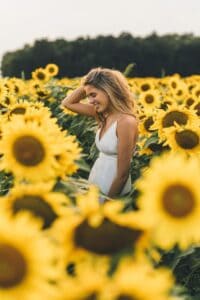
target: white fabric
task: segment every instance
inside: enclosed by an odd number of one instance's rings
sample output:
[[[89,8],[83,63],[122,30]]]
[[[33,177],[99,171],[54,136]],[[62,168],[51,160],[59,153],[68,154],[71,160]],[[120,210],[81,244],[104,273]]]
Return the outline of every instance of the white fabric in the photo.
[[[104,194],[107,195],[111,186],[113,181],[117,174],[117,149],[118,139],[116,135],[117,120],[111,124],[111,125],[103,135],[99,141],[100,128],[98,129],[96,134],[95,141],[97,147],[99,151],[99,156],[95,162],[90,172],[88,180],[91,183],[97,185]],[[120,194],[121,196],[127,194],[131,189],[131,178],[130,174]]]

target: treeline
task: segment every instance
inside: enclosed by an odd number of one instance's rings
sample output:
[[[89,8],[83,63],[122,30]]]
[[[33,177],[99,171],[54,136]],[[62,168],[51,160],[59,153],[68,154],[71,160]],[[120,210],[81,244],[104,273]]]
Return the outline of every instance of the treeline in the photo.
[[[140,76],[138,77],[153,76],[158,77],[178,73],[183,76],[187,76],[193,74],[200,74],[200,37],[196,37],[191,34],[180,35],[174,34],[159,36],[155,33],[143,38],[139,37],[134,37],[130,34],[124,32],[117,37],[100,35],[95,38],[85,37],[70,41],[62,39],[58,39],[54,41],[49,41],[46,39],[36,40],[33,46],[25,45],[24,48],[13,52],[7,52],[3,57],[1,67],[2,76],[17,77],[22,77],[22,70],[26,79],[30,78],[32,71],[39,67],[43,67],[49,63],[56,63],[60,68],[59,77],[71,77],[82,76],[88,72],[91,68],[99,66],[113,68],[124,71],[127,65],[134,63],[134,67],[128,76]]]

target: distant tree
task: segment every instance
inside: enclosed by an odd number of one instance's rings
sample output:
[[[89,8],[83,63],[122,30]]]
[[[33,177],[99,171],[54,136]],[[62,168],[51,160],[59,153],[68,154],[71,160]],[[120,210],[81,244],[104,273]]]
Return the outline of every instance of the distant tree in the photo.
[[[123,32],[117,37],[100,35],[95,38],[86,37],[86,38],[81,37],[73,41],[69,41],[62,39],[58,39],[54,41],[49,41],[46,39],[36,40],[33,46],[26,44],[23,49],[12,52],[6,52],[2,59],[1,70],[3,76],[10,76],[21,77],[22,71],[25,73],[25,78],[30,78],[32,71],[39,67],[43,67],[49,63],[56,63],[60,67],[59,78],[64,76],[71,77],[82,76],[87,73],[90,69],[99,66],[113,68],[124,71],[128,65],[134,64],[134,68],[129,69],[129,76],[153,76],[170,75],[174,73],[179,73],[184,76],[192,74],[200,74],[200,37],[196,37],[191,34],[180,35],[174,34],[170,34],[162,36],[158,36],[155,32],[148,36],[143,38],[139,37],[133,37],[129,32]]]

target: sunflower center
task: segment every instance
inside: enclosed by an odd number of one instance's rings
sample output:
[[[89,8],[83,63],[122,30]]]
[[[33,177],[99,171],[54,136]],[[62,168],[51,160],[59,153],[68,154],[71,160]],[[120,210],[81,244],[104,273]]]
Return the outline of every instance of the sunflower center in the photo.
[[[195,94],[198,98],[200,95],[200,90],[197,90],[195,93]]]
[[[172,88],[176,89],[177,87],[177,83],[173,81],[172,82],[171,84]]]
[[[154,98],[153,95],[149,94],[148,93],[145,97],[145,102],[149,104],[153,103],[154,102]]]
[[[195,86],[195,85],[192,84],[188,86],[189,91],[192,91]]]
[[[150,85],[148,84],[142,84],[141,86],[141,90],[144,91],[146,91],[150,89]]]
[[[179,218],[185,217],[190,214],[193,210],[195,205],[195,201],[192,193],[187,187],[177,184],[178,185],[173,185],[167,188],[164,193],[163,198],[163,205],[165,209],[168,213],[174,217]]]
[[[186,149],[192,149],[199,145],[199,138],[198,134],[190,130],[184,130],[180,132],[176,132],[175,137],[177,143],[181,148]]]
[[[176,94],[177,96],[181,96],[183,93],[183,91],[182,90],[178,90]]]
[[[141,237],[142,231],[137,229],[133,229],[113,223],[109,219],[104,219],[100,226],[94,228],[89,225],[87,221],[85,221],[78,226],[75,231],[74,238],[75,243],[77,246],[98,254],[107,255],[111,254],[116,253],[122,250],[133,246],[136,241]]]
[[[17,161],[22,164],[29,167],[35,166],[42,162],[45,156],[45,152],[43,146],[39,140],[32,136],[24,136],[17,138],[18,139],[14,142],[13,149],[14,155]]]
[[[40,85],[38,84],[34,84],[34,86],[33,86],[35,89],[40,88]]]
[[[42,72],[38,72],[37,74],[37,78],[41,80],[45,79],[45,74]]]
[[[42,218],[43,222],[43,229],[49,228],[58,216],[57,215],[52,208],[41,196],[34,195],[30,195],[26,194],[19,198],[16,198],[13,204],[13,209],[14,213],[16,213],[20,211],[25,210],[32,212],[35,216],[40,217]]]
[[[56,70],[52,67],[51,67],[48,69],[49,73],[54,73],[55,71]]]
[[[22,107],[18,107],[14,109],[13,109],[10,114],[12,115],[13,114],[25,114],[26,110],[26,109]]]
[[[190,99],[189,97],[186,101],[187,106],[189,106],[189,107],[194,103],[194,99],[190,97]]]
[[[147,131],[151,132],[152,131],[154,131],[150,129],[150,126],[153,125],[154,122],[153,121],[152,115],[151,117],[148,117],[144,122],[144,127]]]
[[[19,88],[16,84],[14,87],[14,92],[17,93],[19,92]]]
[[[97,300],[97,296],[98,297],[96,293],[95,292],[85,297],[84,300]]]
[[[5,98],[5,102],[8,106],[11,102],[10,99],[7,95]]]
[[[16,249],[10,245],[6,244],[0,244],[0,287],[3,288],[11,288],[21,283],[23,280],[26,274],[27,270],[27,265],[25,260],[21,253]]]
[[[184,112],[176,111],[170,111],[172,112],[168,112],[164,117],[162,121],[162,125],[164,128],[174,126],[174,122],[177,121],[175,122],[181,125],[183,124],[184,125],[186,124],[188,120],[188,116]]]
[[[198,103],[196,103],[198,104],[194,106],[194,108],[197,112],[196,113],[199,117],[200,115],[200,102]]]
[[[41,97],[43,97],[47,95],[44,91],[39,90],[38,92],[37,90],[37,95]]]
[[[137,297],[124,294],[119,295],[116,299],[117,300],[141,300]]]

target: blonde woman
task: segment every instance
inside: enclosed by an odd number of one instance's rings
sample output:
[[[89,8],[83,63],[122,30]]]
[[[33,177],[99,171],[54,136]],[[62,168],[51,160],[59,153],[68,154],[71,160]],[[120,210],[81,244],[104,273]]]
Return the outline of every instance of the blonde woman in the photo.
[[[98,129],[96,133],[95,142],[99,151],[99,155],[92,168],[88,179],[90,183],[97,185],[103,194],[111,198],[114,198],[128,194],[131,189],[131,182],[130,169],[131,159],[133,155],[138,135],[138,123],[134,113],[134,101],[126,79],[120,71],[99,67],[91,70],[83,79],[81,86],[63,100],[62,105],[74,112],[84,115],[94,117],[98,123]],[[87,96],[89,102],[85,104],[79,102]]]

